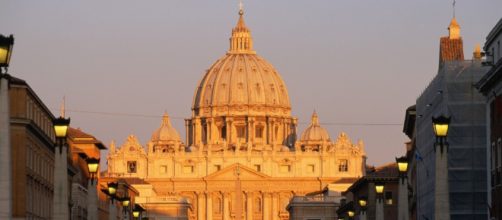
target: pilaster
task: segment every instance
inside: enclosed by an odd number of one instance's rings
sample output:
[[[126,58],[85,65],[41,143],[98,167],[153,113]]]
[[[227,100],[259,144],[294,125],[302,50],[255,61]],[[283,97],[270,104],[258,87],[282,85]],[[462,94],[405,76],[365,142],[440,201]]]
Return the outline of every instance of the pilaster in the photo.
[[[435,152],[435,187],[434,191],[435,207],[434,215],[436,220],[450,220],[449,194],[448,177],[448,167],[447,169],[448,153],[447,146],[440,146],[441,144],[437,144]],[[441,147],[441,150],[437,148]]]
[[[384,213],[383,198],[382,198],[379,196],[377,196],[376,205],[376,209],[375,220],[384,220]]]
[[[54,180],[53,215],[53,219],[58,220],[65,220],[69,219],[69,214],[68,187],[69,187],[67,174],[68,170],[67,163],[67,145],[63,143],[63,146],[56,147],[55,152],[55,161]],[[57,148],[62,147],[61,151]]]
[[[87,199],[87,213],[88,220],[98,220],[98,200],[96,186],[96,182],[94,182],[89,180],[87,190],[88,190]]]
[[[8,87],[9,87],[8,79],[0,72],[0,141],[0,208],[0,219],[8,219],[12,217],[12,171],[11,147],[11,143],[10,124],[10,109],[9,91]]]
[[[207,216],[206,220],[212,220],[213,218],[212,213],[213,215],[212,198],[212,193],[210,192],[206,192],[206,216]]]
[[[246,192],[246,220],[253,220],[253,192],[248,192],[250,191]]]
[[[224,192],[223,195],[223,220],[230,220],[230,213],[229,200],[230,194],[226,192]]]
[[[398,206],[398,220],[408,220],[409,216],[408,211],[409,213],[408,204],[408,189],[407,184],[408,186],[407,178],[405,177],[400,177],[399,183]]]
[[[197,196],[197,218],[198,220],[202,220],[205,219],[205,201],[204,203],[205,198],[205,194],[202,192],[196,192]]]

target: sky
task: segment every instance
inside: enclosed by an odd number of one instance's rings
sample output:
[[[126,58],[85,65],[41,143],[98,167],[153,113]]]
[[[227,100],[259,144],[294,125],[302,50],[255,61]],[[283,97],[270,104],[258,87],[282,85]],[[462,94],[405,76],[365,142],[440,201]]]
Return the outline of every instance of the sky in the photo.
[[[57,115],[62,98],[66,97],[67,116],[71,117],[71,125],[95,136],[107,145],[114,139],[120,146],[129,134],[135,134],[143,144],[147,143],[154,131],[160,126],[162,113],[168,112],[176,129],[184,140],[184,119],[191,116],[191,103],[197,83],[211,64],[227,52],[230,34],[238,19],[238,0],[213,0],[209,1],[175,0],[139,1],[131,0],[90,1],[38,0],[1,0],[0,5],[0,34],[14,34],[15,42],[9,73],[28,82],[45,104]],[[292,106],[292,114],[300,120],[299,133],[309,124],[312,111],[317,110],[321,123],[335,139],[343,130],[355,142],[361,138],[365,143],[369,164],[382,165],[405,153],[404,143],[409,140],[402,132],[405,109],[413,104],[437,72],[439,37],[447,35],[447,27],[453,15],[452,1],[442,0],[405,1],[401,0],[367,1],[320,0],[312,1],[287,0],[244,0],[245,20],[252,33],[256,52],[274,65],[287,85]],[[456,17],[462,29],[465,57],[470,59],[476,43],[483,45],[488,33],[501,17],[502,0],[457,0],[456,5]]]

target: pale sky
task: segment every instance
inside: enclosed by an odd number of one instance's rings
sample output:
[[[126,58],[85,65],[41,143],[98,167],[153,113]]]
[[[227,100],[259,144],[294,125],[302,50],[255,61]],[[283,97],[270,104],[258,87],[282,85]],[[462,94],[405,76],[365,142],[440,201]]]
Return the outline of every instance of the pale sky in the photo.
[[[15,44],[9,73],[28,82],[38,95],[56,115],[62,97],[66,95],[67,115],[71,117],[71,125],[97,137],[107,145],[114,138],[120,146],[129,134],[136,134],[144,145],[160,125],[162,112],[167,111],[172,118],[172,122],[184,140],[184,118],[190,117],[192,97],[198,82],[207,68],[227,51],[231,28],[237,23],[238,1],[224,0],[199,1],[177,0],[140,1],[134,0],[97,1],[33,0],[29,1],[1,0],[0,5],[0,34],[15,34]],[[437,72],[439,38],[447,34],[447,27],[452,17],[452,0],[428,0],[406,1],[400,0],[366,1],[318,0],[313,1],[285,0],[244,0],[245,21],[252,31],[255,50],[278,69],[288,88],[294,116],[299,118],[301,133],[310,120],[313,109],[317,110],[321,121],[334,139],[344,130],[353,141],[364,140],[369,164],[379,165],[393,160],[404,153],[404,143],[408,140],[402,132],[405,109],[412,104]],[[502,0],[458,0],[456,4],[456,17],[462,29],[465,57],[470,60],[475,43],[483,44],[486,36],[502,15]],[[360,124],[392,124],[385,126]]]

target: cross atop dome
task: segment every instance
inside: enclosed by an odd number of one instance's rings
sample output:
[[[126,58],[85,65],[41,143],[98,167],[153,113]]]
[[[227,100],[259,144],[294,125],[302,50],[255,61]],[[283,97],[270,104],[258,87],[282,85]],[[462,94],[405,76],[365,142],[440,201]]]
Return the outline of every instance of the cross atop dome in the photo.
[[[311,125],[318,126],[320,125],[317,113],[314,109],[313,115],[312,113]]]
[[[253,50],[253,42],[249,28],[245,25],[244,18],[243,19],[244,12],[243,8],[242,1],[240,1],[239,8],[239,18],[237,24],[232,30],[232,35],[230,39],[230,49],[229,49],[228,53],[237,54],[253,54],[257,53]]]

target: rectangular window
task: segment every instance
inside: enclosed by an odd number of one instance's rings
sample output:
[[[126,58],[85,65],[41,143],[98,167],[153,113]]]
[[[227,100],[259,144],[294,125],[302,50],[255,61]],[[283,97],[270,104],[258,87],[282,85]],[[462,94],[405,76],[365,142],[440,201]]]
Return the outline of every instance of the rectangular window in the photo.
[[[245,127],[241,126],[237,126],[239,127],[236,127],[237,133],[237,138],[241,138],[241,139],[246,137],[246,134]]]
[[[280,165],[280,172],[283,173],[289,173],[291,170],[291,165]]]
[[[127,164],[127,169],[128,173],[136,173],[137,171],[137,166],[136,161],[128,161]]]
[[[391,191],[387,191],[386,193],[385,191],[385,204],[388,205],[392,205],[393,203],[392,193]]]
[[[186,174],[193,173],[194,173],[194,166],[190,165],[186,165],[184,166],[183,167],[183,173],[188,173]]]
[[[262,138],[263,136],[263,127],[261,126],[256,126],[255,131],[255,137],[258,138]]]
[[[160,165],[160,173],[162,174],[166,174],[167,172],[167,166],[166,165],[162,165],[161,167]]]
[[[254,167],[256,171],[261,172],[261,165],[257,164],[255,164]]]
[[[339,161],[339,172],[348,172],[348,160],[344,159],[340,160]]]
[[[221,165],[214,165],[215,170],[217,171],[221,170]]]
[[[307,165],[307,172],[310,173],[314,173],[315,171],[315,165],[311,164]]]

